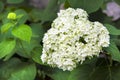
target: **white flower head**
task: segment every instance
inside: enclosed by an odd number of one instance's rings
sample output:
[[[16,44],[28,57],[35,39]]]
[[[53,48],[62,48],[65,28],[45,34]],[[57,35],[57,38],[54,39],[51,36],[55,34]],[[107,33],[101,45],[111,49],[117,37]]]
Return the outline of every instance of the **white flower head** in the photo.
[[[41,58],[43,62],[48,64],[54,67],[57,67],[64,70],[68,70],[70,71],[74,69],[79,61],[81,64],[84,60],[85,62],[86,57],[89,57],[98,56],[103,47],[108,47],[109,45],[109,33],[107,29],[101,23],[97,22],[90,22],[88,19],[88,15],[85,10],[79,9],[77,9],[69,8],[65,10],[62,10],[58,13],[58,17],[53,21],[51,29],[49,29],[47,33],[45,33],[43,40],[43,53],[41,57]]]

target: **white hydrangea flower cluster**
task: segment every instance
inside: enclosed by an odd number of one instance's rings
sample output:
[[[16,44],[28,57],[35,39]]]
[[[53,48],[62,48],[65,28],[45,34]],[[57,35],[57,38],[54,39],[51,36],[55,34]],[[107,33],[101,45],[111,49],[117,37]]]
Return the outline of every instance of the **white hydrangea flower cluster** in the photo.
[[[58,12],[58,17],[53,21],[51,29],[49,29],[47,33],[45,33],[43,40],[43,53],[41,57],[41,58],[43,62],[48,64],[54,67],[57,67],[64,70],[68,70],[70,71],[74,69],[76,67],[77,63],[81,62],[82,63],[85,59],[86,57],[90,58],[94,56],[98,56],[103,47],[108,47],[109,45],[109,33],[107,29],[101,23],[97,22],[90,22],[88,19],[88,14],[83,10],[78,8],[78,9],[69,8],[65,10],[60,10],[59,14]]]

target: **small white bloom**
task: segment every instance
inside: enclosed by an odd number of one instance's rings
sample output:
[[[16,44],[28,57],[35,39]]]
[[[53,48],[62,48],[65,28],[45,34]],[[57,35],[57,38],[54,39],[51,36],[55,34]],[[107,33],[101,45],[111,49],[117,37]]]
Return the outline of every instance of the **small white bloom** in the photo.
[[[88,15],[85,10],[80,9],[76,9],[76,10],[72,8],[69,8],[65,10],[61,10],[59,14],[58,12],[58,17],[53,21],[51,29],[49,29],[47,33],[45,33],[43,40],[43,53],[41,57],[41,58],[43,62],[48,64],[54,67],[57,67],[64,70],[68,70],[70,71],[74,69],[76,66],[78,62],[83,63],[84,59],[85,61],[86,57],[89,57],[98,56],[103,47],[108,47],[109,45],[109,33],[107,29],[101,23],[97,22],[90,22],[87,17],[88,17]]]

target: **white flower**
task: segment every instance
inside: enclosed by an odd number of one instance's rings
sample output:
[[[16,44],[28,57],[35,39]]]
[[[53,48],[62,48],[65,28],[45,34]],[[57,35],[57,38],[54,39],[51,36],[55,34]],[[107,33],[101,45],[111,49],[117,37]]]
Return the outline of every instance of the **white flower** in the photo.
[[[108,47],[109,45],[109,33],[107,29],[101,23],[97,22],[90,22],[87,17],[88,15],[85,10],[79,9],[75,9],[69,8],[65,10],[61,10],[59,14],[58,12],[58,17],[53,21],[51,29],[49,29],[47,33],[45,33],[43,40],[43,53],[41,57],[41,58],[43,62],[48,64],[54,67],[57,67],[64,70],[68,70],[70,71],[74,69],[80,61],[81,64],[84,60],[85,62],[86,57],[92,58],[91,57],[95,56],[93,55],[98,56],[100,52],[101,50],[102,52],[102,47]]]

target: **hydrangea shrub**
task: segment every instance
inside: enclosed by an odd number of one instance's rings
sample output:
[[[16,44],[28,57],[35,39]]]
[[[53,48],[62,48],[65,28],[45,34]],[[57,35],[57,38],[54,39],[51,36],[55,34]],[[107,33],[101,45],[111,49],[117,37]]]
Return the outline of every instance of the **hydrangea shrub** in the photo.
[[[87,12],[82,9],[78,8],[77,9],[69,8],[65,10],[60,10],[59,14],[58,12],[58,17],[53,21],[52,26],[45,34],[43,40],[43,50],[41,58],[43,62],[55,67],[57,67],[64,70],[70,70],[70,71],[74,69],[79,62],[82,63],[84,62],[87,57],[90,58],[94,56],[99,56],[99,54],[102,50],[102,47],[108,47],[110,43],[109,41],[110,39],[109,33],[105,26],[99,22],[95,21],[96,22],[92,22],[88,20],[88,16]]]

